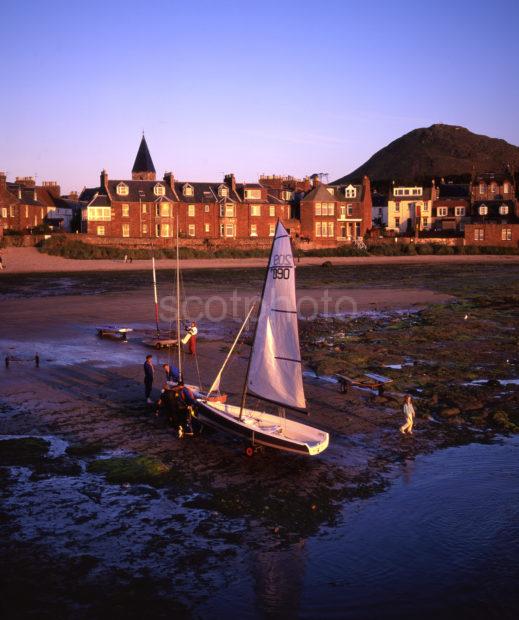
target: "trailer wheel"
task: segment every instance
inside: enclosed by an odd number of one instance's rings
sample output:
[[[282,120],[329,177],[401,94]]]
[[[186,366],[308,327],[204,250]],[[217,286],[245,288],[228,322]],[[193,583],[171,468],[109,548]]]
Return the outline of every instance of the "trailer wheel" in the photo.
[[[254,454],[254,448],[251,446],[247,446],[245,450],[245,453],[247,457],[252,457]]]

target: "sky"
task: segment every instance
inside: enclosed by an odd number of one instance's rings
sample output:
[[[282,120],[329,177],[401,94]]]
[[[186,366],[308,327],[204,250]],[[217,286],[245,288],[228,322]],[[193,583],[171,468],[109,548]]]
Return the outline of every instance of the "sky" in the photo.
[[[65,191],[98,185],[99,173],[105,167],[110,178],[129,178],[143,129],[159,176],[169,170],[180,180],[218,180],[231,171],[241,181],[253,181],[261,174],[290,174],[300,177],[317,172],[328,172],[330,181],[353,170],[386,144],[412,129],[440,122],[457,125],[519,145],[519,2],[515,0],[474,1],[341,0],[140,0],[88,0],[0,0],[0,54],[3,76],[0,92],[0,167],[12,181],[15,176],[37,175],[37,181],[57,180]]]

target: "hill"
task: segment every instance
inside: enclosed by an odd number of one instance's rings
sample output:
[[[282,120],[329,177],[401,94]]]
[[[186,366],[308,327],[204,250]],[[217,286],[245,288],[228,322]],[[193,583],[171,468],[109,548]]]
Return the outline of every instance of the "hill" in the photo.
[[[504,140],[476,134],[463,127],[443,124],[434,124],[427,128],[418,128],[402,136],[377,152],[359,168],[339,179],[334,183],[357,182],[366,174],[375,182],[408,181],[424,182],[434,177],[447,177],[467,181],[474,169],[478,172],[501,172],[509,164],[515,172],[519,170],[519,147],[510,144]]]

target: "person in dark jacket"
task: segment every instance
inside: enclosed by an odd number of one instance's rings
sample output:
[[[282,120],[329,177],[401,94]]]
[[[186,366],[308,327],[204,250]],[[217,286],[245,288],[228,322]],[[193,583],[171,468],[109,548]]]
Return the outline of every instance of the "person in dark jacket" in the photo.
[[[172,364],[167,364],[163,364],[163,368],[165,372],[166,377],[166,381],[169,382],[178,383],[180,379],[180,373],[178,369]]]
[[[154,367],[152,361],[152,355],[147,355],[144,365],[144,377],[145,397],[148,404],[152,404],[153,402],[150,397],[153,385],[154,373]]]

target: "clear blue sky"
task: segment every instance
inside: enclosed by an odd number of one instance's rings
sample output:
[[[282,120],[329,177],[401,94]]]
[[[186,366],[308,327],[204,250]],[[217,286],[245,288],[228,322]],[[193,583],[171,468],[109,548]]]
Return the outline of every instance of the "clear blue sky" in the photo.
[[[254,180],[260,172],[302,175],[327,171],[332,179],[349,172],[390,141],[412,129],[438,122],[457,124],[519,145],[519,2],[515,0],[474,1],[338,0],[148,0],[136,1],[4,0],[0,2],[0,55],[2,59],[0,167],[10,176],[38,174],[38,180],[58,180],[65,191],[96,184],[100,170],[105,166],[111,178],[128,178],[143,128],[159,175],[171,169],[178,179],[218,180],[224,172],[234,172],[240,180]]]

